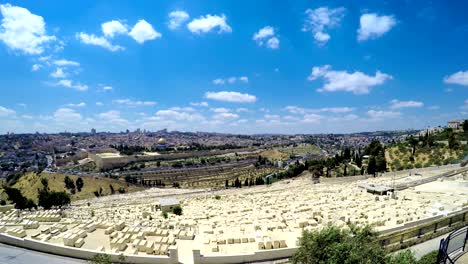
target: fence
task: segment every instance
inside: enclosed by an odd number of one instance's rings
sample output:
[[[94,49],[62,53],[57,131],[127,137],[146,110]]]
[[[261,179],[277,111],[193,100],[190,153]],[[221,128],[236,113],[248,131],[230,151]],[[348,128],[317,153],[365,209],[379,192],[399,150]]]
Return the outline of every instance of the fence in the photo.
[[[426,241],[450,232],[468,225],[468,208],[466,208],[449,214],[445,216],[441,215],[436,216],[405,224],[404,225],[382,231],[378,239],[381,245],[386,248],[389,252],[409,247],[416,244]]]
[[[438,255],[437,263],[442,264],[448,263],[453,264],[455,259],[463,254],[467,248],[468,232],[468,225],[463,228],[455,231],[449,234],[447,238],[441,240]]]

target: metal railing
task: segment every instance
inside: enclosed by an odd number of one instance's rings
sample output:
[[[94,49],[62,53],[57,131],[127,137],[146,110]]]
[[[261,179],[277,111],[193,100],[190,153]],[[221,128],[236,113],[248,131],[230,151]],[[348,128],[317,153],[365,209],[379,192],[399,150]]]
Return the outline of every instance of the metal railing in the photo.
[[[451,233],[445,238],[441,240],[438,254],[437,263],[442,264],[451,263],[449,264],[454,264],[456,258],[462,255],[468,249],[467,245],[468,237],[468,225],[462,228]]]

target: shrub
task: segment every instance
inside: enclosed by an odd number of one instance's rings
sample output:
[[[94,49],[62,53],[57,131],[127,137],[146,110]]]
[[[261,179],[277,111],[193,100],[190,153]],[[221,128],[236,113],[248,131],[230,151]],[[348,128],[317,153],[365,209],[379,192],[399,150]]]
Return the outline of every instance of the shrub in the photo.
[[[89,261],[90,264],[110,264],[112,263],[111,258],[109,255],[105,254],[97,254],[93,256]]]
[[[370,227],[359,228],[351,225],[349,229],[342,229],[333,226],[329,226],[319,231],[303,231],[300,241],[300,247],[291,259],[293,263],[381,263],[385,263],[385,252],[375,240],[376,234],[372,231]]]
[[[175,206],[172,210],[172,212],[176,215],[180,215],[178,216],[182,215],[182,208],[179,206]]]
[[[37,205],[30,199],[28,199],[22,195],[22,194],[18,189],[7,187],[5,187],[4,190],[8,197],[8,199],[14,203],[16,209],[24,209],[37,208]]]
[[[221,198],[221,196],[220,195],[216,195],[215,198],[216,200],[220,200]]]
[[[162,213],[163,218],[167,219],[168,217],[167,211],[166,213],[165,211],[163,212]]]

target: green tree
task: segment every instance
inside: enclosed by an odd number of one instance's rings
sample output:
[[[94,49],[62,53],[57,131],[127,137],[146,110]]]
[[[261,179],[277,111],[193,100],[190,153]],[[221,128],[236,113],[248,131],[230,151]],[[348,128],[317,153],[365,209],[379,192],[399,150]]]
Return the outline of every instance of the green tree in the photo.
[[[364,263],[372,264],[385,263],[385,252],[376,241],[376,235],[369,226],[362,228],[352,226],[348,229],[342,229],[333,226],[329,226],[319,231],[303,231],[300,241],[300,247],[291,259],[293,263],[322,264],[341,263],[345,264]]]
[[[370,174],[371,174],[375,176],[375,174],[377,171],[377,165],[376,160],[374,156],[370,156],[369,158],[367,171],[369,175]]]
[[[18,209],[24,209],[37,208],[37,205],[30,199],[28,199],[22,195],[21,191],[17,189],[9,187],[5,187],[4,190],[8,197],[8,200],[15,204],[15,208]]]
[[[409,145],[412,147],[412,155],[414,156],[416,149],[417,144],[418,146],[419,141],[411,135],[407,140]]]
[[[82,192],[81,191],[84,185],[84,182],[82,178],[80,176],[76,181],[76,185],[78,192]]]

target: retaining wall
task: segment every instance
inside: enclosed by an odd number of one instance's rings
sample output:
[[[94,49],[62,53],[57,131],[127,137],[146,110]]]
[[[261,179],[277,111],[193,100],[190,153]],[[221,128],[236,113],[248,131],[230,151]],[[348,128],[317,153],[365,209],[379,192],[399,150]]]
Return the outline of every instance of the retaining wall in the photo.
[[[264,250],[251,253],[238,254],[228,255],[206,255],[208,256],[201,255],[200,250],[193,250],[193,254],[194,264],[216,264],[223,263],[228,264],[241,263],[245,263],[261,261],[269,261],[273,260],[289,258],[296,252],[297,248],[287,248],[283,249]]]
[[[92,258],[97,254],[103,254],[103,252],[92,250],[76,248],[47,243],[25,238],[26,239],[19,238],[5,234],[0,234],[0,243],[2,243],[19,247],[52,254],[76,258],[88,260]],[[125,255],[125,263],[137,263],[148,264],[152,263],[157,264],[174,264],[178,263],[178,251],[177,247],[169,247],[170,256],[147,256],[129,255]],[[120,254],[110,253],[104,253],[110,256],[113,262],[119,262]]]

